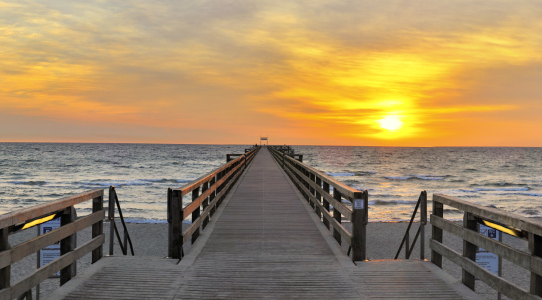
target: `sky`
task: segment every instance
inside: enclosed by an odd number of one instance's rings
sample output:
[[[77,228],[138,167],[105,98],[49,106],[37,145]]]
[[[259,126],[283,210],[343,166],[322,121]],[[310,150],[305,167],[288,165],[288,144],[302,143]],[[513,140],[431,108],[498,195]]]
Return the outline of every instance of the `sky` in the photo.
[[[269,144],[385,146],[542,146],[542,0],[451,1],[418,0],[340,1],[313,0],[307,1],[190,0],[166,1],[52,1],[0,1],[0,142],[75,142],[203,144],[258,144],[260,136],[269,136]]]

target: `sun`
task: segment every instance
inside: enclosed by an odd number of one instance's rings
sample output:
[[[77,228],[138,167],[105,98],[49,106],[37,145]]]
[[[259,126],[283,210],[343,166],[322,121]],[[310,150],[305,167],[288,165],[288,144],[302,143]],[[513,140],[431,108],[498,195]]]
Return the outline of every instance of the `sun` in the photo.
[[[380,127],[389,131],[396,131],[402,128],[403,124],[403,123],[398,116],[394,115],[389,115],[377,121],[379,123]]]

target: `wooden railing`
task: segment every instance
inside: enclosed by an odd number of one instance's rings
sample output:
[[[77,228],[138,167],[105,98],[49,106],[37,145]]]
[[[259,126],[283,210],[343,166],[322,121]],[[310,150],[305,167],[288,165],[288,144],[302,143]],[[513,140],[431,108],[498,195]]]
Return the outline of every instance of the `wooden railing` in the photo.
[[[274,147],[268,148],[273,156],[293,181],[308,202],[322,220],[325,226],[329,229],[333,226],[333,236],[340,245],[343,240],[348,243],[352,252],[352,261],[364,261],[366,258],[366,226],[368,222],[368,193],[365,189],[363,192],[350,187],[293,158],[281,151],[285,147],[279,146],[278,148]],[[351,221],[352,225],[352,230],[351,234],[341,223],[343,218]],[[341,202],[345,200],[351,204],[351,208]]]
[[[463,200],[439,194],[433,194],[433,212],[430,219],[432,226],[432,237],[430,241],[431,255],[431,261],[436,265],[442,268],[442,257],[445,257],[462,268],[462,283],[474,291],[475,278],[480,280],[499,292],[513,299],[541,299],[542,293],[542,222],[494,208],[480,206]],[[501,257],[506,260],[531,272],[530,291],[525,290],[477,265],[475,261],[477,247],[481,247]],[[529,245],[529,252],[522,251],[478,233],[478,222],[482,222],[489,226],[497,228],[519,238],[527,238]],[[443,244],[443,230],[463,239],[463,254],[459,253]],[[464,212],[463,227],[443,218],[444,204]]]
[[[184,256],[183,245],[190,239],[193,244],[198,237],[201,229],[202,230],[206,227],[212,216],[242,172],[250,163],[261,147],[256,147],[235,159],[228,162],[221,167],[177,189],[168,189],[168,215],[167,217],[169,226],[168,239],[168,256],[172,258],[180,259]],[[192,223],[190,227],[182,232],[182,221],[191,216]],[[183,208],[182,200],[184,195],[191,194],[192,203]]]
[[[425,226],[427,222],[427,191],[422,191],[419,197],[408,226],[399,248],[394,259],[398,259],[400,253],[404,244],[405,247],[405,259],[409,259],[416,244],[419,236],[420,238],[420,259],[423,260],[425,259]],[[420,219],[419,226],[411,246],[410,245],[410,229],[415,218],[418,210],[420,207]]]
[[[105,215],[103,207],[103,199],[104,193],[103,189],[96,189],[32,207],[15,211],[0,216],[0,299],[14,299],[26,293],[41,282],[60,271],[60,284],[62,285],[75,276],[75,262],[91,251],[93,264],[103,256],[103,244],[105,240],[103,232],[103,222]],[[60,240],[60,257],[30,274],[13,285],[10,284],[11,274],[11,265],[36,252],[41,249],[58,242]],[[26,229],[60,216],[61,227],[10,248],[8,235],[17,231]],[[76,220],[74,205],[84,202],[92,199],[92,214]],[[92,239],[79,247],[75,247],[75,234],[85,228],[92,225]]]

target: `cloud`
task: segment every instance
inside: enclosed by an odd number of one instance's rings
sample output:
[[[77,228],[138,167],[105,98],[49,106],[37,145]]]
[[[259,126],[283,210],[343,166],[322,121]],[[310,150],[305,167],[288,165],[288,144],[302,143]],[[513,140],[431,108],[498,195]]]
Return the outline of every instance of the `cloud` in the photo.
[[[542,112],[539,102],[542,55],[542,7],[537,1],[495,1],[489,6],[483,1],[434,2],[425,0],[407,1],[161,1],[96,1],[26,1],[0,2],[0,92],[0,105],[4,113],[75,123],[83,119],[96,124],[116,124],[131,136],[138,136],[130,128],[149,127],[159,131],[180,130],[193,133],[221,128],[224,142],[238,135],[247,137],[265,129],[292,139],[301,138],[310,143],[329,143],[322,136],[341,136],[332,142],[344,144],[393,143],[404,145],[416,144],[422,136],[431,137],[433,143],[462,143],[461,137],[470,132],[464,120],[489,119],[499,124],[497,117],[522,122],[521,113]],[[401,130],[391,133],[380,127],[378,121],[389,115],[399,116],[404,125]],[[145,130],[140,140],[151,137]],[[525,144],[537,137],[525,137]]]

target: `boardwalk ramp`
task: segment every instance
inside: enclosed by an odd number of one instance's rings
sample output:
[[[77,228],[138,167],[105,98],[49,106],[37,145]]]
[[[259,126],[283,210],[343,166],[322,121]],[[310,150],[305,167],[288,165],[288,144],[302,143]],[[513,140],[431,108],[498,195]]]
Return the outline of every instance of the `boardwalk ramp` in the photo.
[[[52,294],[48,299],[292,299],[474,299],[477,295],[428,262],[410,261],[351,262],[348,257],[275,161],[267,150],[262,149],[234,187],[186,256],[181,260],[162,258],[134,257],[105,257]]]

